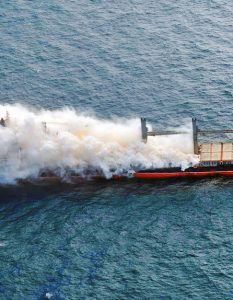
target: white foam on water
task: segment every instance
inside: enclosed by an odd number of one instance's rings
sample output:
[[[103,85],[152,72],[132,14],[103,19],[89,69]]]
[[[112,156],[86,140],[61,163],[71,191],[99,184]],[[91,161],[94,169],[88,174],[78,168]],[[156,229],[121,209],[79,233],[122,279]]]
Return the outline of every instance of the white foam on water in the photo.
[[[9,120],[6,127],[0,126],[0,183],[14,183],[18,179],[35,178],[40,175],[41,170],[50,170],[64,177],[68,169],[86,177],[88,172],[100,172],[108,179],[114,174],[121,174],[141,169],[172,166],[180,166],[184,169],[192,163],[197,163],[197,157],[193,154],[191,123],[178,129],[186,130],[187,134],[168,136],[149,137],[146,144],[141,141],[141,128],[140,119],[117,119],[107,120],[94,117],[70,108],[66,108],[58,110],[34,110],[17,104],[13,105],[0,105],[0,117],[5,117],[7,111],[9,115]]]

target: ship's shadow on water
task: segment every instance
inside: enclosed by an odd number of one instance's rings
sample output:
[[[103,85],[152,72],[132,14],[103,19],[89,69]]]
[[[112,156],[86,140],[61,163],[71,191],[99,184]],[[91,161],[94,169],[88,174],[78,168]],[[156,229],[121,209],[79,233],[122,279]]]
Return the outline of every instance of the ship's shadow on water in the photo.
[[[30,201],[41,200],[50,196],[56,196],[70,194],[71,196],[69,200],[74,200],[73,194],[78,194],[83,196],[74,201],[82,201],[96,194],[102,193],[106,190],[119,193],[145,195],[158,192],[161,193],[166,193],[183,189],[190,189],[208,186],[222,187],[224,186],[233,187],[233,179],[229,179],[217,177],[218,178],[196,179],[169,179],[153,181],[154,180],[138,180],[134,179],[114,180],[99,180],[83,181],[77,184],[65,183],[67,182],[35,184],[31,183],[12,185],[0,185],[0,203],[12,201]]]

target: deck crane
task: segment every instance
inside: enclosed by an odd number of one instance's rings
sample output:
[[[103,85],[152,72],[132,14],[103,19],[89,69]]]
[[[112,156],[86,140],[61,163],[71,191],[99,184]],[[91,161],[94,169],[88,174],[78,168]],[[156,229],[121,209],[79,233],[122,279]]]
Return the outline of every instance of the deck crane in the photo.
[[[230,133],[232,135],[233,131],[232,129],[212,130],[213,129],[208,130],[204,130],[200,129],[197,125],[197,120],[196,118],[192,118],[192,122],[193,140],[193,152],[198,155],[200,152],[199,150],[198,135],[217,134],[225,134]],[[170,135],[183,134],[187,134],[187,132],[183,131],[175,131],[177,130],[171,131],[154,131],[156,130],[149,131],[149,130],[146,123],[146,118],[141,118],[141,127],[142,139],[144,143],[146,143],[149,136],[155,136]]]

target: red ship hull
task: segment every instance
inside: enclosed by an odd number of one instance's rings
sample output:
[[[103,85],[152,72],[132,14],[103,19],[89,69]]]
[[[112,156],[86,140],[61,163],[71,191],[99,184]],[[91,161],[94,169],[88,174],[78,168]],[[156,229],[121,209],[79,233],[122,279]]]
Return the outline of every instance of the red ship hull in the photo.
[[[189,168],[183,171],[179,168],[171,168],[148,170],[139,171],[134,173],[129,177],[126,175],[113,175],[110,180],[115,180],[128,179],[132,178],[140,180],[160,180],[167,179],[188,178],[193,179],[197,178],[226,177],[233,177],[233,165],[228,166],[204,167],[202,166]],[[86,180],[102,180],[107,179],[102,175],[97,175],[89,176],[88,178],[75,174],[70,175],[65,178],[61,178],[61,177],[55,174],[51,173],[45,173],[36,179],[32,179],[18,180],[19,183],[26,183],[30,182],[47,183],[66,182],[75,183],[82,182]]]
[[[148,179],[152,180],[159,179],[180,178],[193,178],[212,177],[220,176],[229,177],[233,177],[233,170],[231,171],[210,171],[192,172],[188,171],[172,172],[164,172],[162,173],[158,172],[146,173],[137,172],[133,174],[134,178],[141,179]]]

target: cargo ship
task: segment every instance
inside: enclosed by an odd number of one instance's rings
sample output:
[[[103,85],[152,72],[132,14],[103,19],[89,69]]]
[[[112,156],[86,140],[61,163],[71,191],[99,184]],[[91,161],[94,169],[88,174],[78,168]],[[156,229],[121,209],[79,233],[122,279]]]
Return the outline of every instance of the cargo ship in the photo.
[[[153,180],[177,178],[197,178],[221,176],[228,177],[233,177],[233,142],[203,143],[199,143],[199,135],[224,134],[232,134],[233,130],[201,130],[197,125],[197,120],[192,117],[192,129],[193,149],[193,153],[198,158],[198,162],[194,165],[191,165],[185,169],[178,167],[172,167],[148,169],[138,170],[129,174],[121,175],[114,175],[109,179],[117,180],[125,178],[133,178],[141,180]],[[53,182],[60,181],[77,182],[84,179],[105,179],[104,174],[98,171],[85,174],[85,176],[81,176],[72,172],[68,169],[66,174],[62,176],[57,175],[59,172],[48,170],[42,170],[36,180],[32,178],[32,181]],[[141,117],[141,138],[143,143],[147,143],[148,137],[165,136],[181,134],[188,134],[184,131],[161,131],[149,130],[146,119]],[[1,118],[0,121],[0,125],[7,128],[9,121],[9,114],[7,113],[5,119]],[[45,133],[47,133],[47,122],[42,122]],[[30,179],[26,179],[24,180],[19,180],[19,182],[30,181]]]
[[[114,180],[118,180],[126,178],[133,178],[141,180],[155,180],[181,178],[193,178],[216,177],[218,176],[233,177],[233,143],[228,142],[226,143],[222,142],[216,143],[204,143],[200,144],[198,140],[199,135],[218,134],[226,134],[233,133],[233,130],[200,130],[197,124],[197,120],[193,117],[192,122],[193,152],[198,158],[198,163],[183,170],[181,167],[173,167],[149,169],[134,172],[129,177],[129,174],[125,175],[113,175],[111,179]],[[177,131],[149,131],[145,118],[141,118],[141,132],[142,142],[147,143],[148,138],[152,136],[164,136],[180,134],[187,134],[187,132]],[[56,180],[56,176],[50,173],[44,172],[40,177],[41,181]],[[78,175],[70,173],[67,178],[71,182],[77,182],[83,178]],[[103,175],[97,173],[96,175],[90,174],[84,178],[92,179],[104,179]]]

